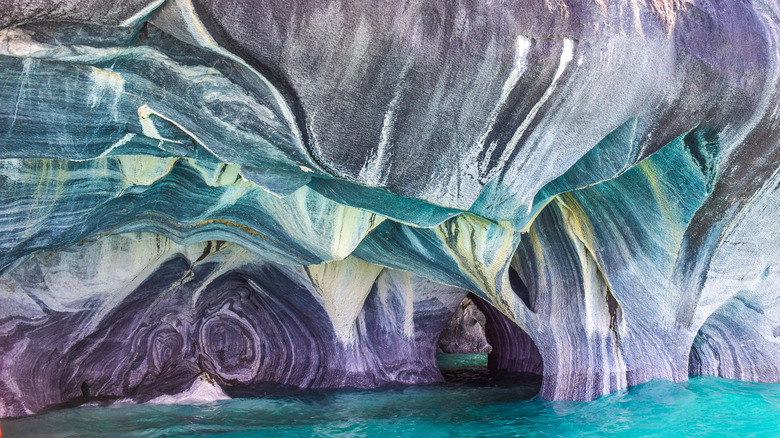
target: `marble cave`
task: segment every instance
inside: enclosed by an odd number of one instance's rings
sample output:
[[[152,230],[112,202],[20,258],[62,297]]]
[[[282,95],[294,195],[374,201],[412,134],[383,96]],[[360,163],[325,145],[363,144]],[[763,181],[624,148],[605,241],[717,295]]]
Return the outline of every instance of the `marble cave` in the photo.
[[[0,2],[0,417],[21,417],[92,401],[141,403],[175,397],[216,398],[272,383],[313,390],[433,384],[444,379],[436,363],[437,341],[466,296],[487,324],[491,368],[541,376],[541,399],[587,401],[653,380],[682,382],[699,375],[753,382],[780,382],[780,4],[775,0],[327,0],[11,0]],[[198,392],[199,380],[213,389]]]

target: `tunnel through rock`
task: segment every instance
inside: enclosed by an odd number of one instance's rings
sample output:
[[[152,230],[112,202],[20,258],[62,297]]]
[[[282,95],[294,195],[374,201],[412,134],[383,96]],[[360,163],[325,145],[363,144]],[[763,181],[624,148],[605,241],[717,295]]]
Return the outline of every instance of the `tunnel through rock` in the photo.
[[[732,379],[760,382],[780,382],[780,367],[775,359],[780,349],[778,319],[776,314],[763,310],[766,291],[759,289],[758,291],[742,292],[727,301],[704,321],[693,341],[689,357],[689,376],[706,375]]]
[[[437,364],[446,382],[472,383],[488,379],[487,357],[492,348],[487,340],[485,331],[486,317],[475,305],[469,293],[460,303],[440,334],[437,343]]]
[[[485,332],[486,317],[477,307],[469,295],[464,298],[444,328],[438,340],[437,354],[470,354],[487,355],[492,349],[487,340]]]
[[[443,330],[439,338],[437,348],[437,361],[445,381],[452,384],[487,386],[500,385],[522,385],[538,392],[543,368],[541,355],[533,341],[522,329],[487,302],[470,293],[463,300]]]

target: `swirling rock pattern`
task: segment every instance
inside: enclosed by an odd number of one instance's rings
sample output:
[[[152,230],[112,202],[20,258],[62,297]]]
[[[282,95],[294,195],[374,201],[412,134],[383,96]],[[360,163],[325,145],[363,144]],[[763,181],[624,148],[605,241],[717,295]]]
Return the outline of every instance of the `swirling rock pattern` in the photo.
[[[270,382],[312,388],[430,382],[441,378],[434,361],[436,338],[468,291],[486,313],[493,368],[543,374],[543,397],[585,400],[655,378],[683,381],[691,374],[709,374],[756,381],[779,381],[780,292],[778,172],[780,165],[780,11],[777,1],[693,0],[522,0],[506,2],[282,2],[275,0],[136,0],[127,2],[5,1],[0,7],[0,413],[12,417],[84,400],[147,399],[183,391],[204,371],[230,393]]]
[[[467,292],[402,272],[348,260],[331,263],[330,276],[345,272],[366,277],[371,270],[379,271],[363,290],[351,289],[352,294],[365,294],[366,301],[350,324],[346,338],[340,336],[327,314],[327,306],[304,268],[280,265],[260,259],[239,246],[220,242],[181,246],[152,234],[111,236],[65,253],[40,253],[6,273],[3,290],[14,291],[28,302],[5,316],[0,372],[3,376],[4,415],[20,415],[85,397],[109,400],[131,397],[140,402],[186,389],[200,372],[208,372],[225,390],[271,382],[309,388],[354,387],[369,388],[392,382],[417,383],[441,380],[434,358],[437,335]],[[123,256],[136,260],[122,287],[100,281],[114,260],[100,259],[105,253],[116,254],[121,248]],[[38,275],[46,271],[43,287]]]

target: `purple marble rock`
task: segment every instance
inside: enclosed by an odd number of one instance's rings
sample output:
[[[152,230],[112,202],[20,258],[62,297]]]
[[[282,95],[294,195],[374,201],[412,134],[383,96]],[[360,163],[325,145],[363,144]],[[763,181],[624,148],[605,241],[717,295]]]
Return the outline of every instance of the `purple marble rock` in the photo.
[[[497,370],[542,374],[545,398],[587,400],[656,378],[681,381],[699,373],[762,382],[780,382],[780,61],[780,6],[776,0],[625,0],[399,1],[162,0],[13,0],[0,3],[0,418],[89,402],[190,402],[248,394],[271,383],[302,388],[375,387],[394,382],[411,384],[441,381],[434,357],[443,330],[445,346],[491,347],[488,365]],[[468,293],[484,318],[460,304]]]
[[[311,388],[357,387],[370,389],[393,381],[409,384],[441,381],[441,375],[435,364],[435,346],[438,335],[466,292],[456,288],[441,285],[404,272],[379,268],[371,271],[367,263],[331,262],[331,270],[351,269],[347,274],[372,276],[359,293],[365,297],[354,323],[344,329],[333,326],[327,312],[328,288],[320,285],[327,279],[310,269],[263,262],[236,245],[209,242],[199,260],[189,259],[184,248],[162,249],[149,265],[140,267],[141,277],[118,291],[92,277],[74,289],[56,284],[59,291],[37,301],[36,318],[14,318],[0,344],[5,415],[17,415],[89,400],[112,401],[129,398],[141,403],[165,394],[175,394],[188,388],[199,374],[206,372],[229,394],[232,388],[250,388],[267,382]],[[52,254],[38,255],[12,270],[4,286],[27,292],[32,299],[42,270],[54,273],[47,281],[68,282],[74,268],[89,269],[93,254],[120,247],[148,250],[146,243],[160,240],[152,235],[140,235],[128,245],[127,237],[108,237],[75,254],[81,261],[66,258],[51,264]]]

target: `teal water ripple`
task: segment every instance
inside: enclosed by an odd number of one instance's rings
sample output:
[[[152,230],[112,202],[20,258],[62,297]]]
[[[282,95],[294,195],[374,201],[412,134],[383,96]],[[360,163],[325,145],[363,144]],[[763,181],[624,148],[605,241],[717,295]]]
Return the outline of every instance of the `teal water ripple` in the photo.
[[[654,437],[663,436],[710,437],[721,436],[780,437],[780,385],[741,382],[710,377],[696,377],[685,383],[655,381],[600,398],[592,402],[548,401],[536,396],[529,398],[530,385],[454,386],[450,384],[409,387],[394,387],[371,391],[361,390],[322,391],[251,399],[237,399],[197,406],[116,405],[105,407],[85,407],[56,411],[24,418],[0,420],[4,438],[21,437],[247,437],[270,436],[293,437],[361,437],[394,436],[433,438],[438,437],[502,437],[506,436],[559,437],[581,436]]]

